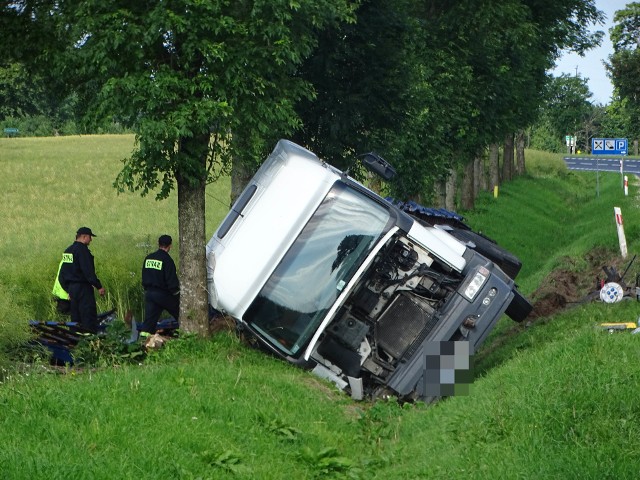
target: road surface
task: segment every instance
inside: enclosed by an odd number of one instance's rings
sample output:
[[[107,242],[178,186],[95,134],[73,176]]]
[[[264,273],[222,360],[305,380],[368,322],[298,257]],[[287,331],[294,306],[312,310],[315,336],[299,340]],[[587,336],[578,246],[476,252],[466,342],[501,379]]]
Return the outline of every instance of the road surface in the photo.
[[[617,156],[616,157],[608,156],[565,156],[563,159],[570,170],[600,171],[621,172],[621,158],[624,158],[623,167],[624,174],[629,174],[640,175],[640,160]]]

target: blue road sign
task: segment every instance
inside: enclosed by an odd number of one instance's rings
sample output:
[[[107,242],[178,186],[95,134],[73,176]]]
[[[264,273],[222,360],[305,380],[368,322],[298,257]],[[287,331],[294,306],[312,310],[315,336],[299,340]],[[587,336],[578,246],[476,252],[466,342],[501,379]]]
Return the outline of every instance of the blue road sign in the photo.
[[[592,145],[591,154],[596,155],[626,155],[628,152],[628,142],[626,138],[592,138]]]

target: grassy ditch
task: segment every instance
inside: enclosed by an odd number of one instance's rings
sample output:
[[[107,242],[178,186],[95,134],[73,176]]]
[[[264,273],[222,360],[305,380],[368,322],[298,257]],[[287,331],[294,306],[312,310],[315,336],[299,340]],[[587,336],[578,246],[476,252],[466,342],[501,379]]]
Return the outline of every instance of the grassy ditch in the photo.
[[[488,194],[481,195],[473,211],[464,213],[468,223],[481,231],[518,256],[524,265],[517,279],[520,288],[534,304],[534,312],[524,324],[514,324],[505,316],[490,335],[478,359],[478,371],[483,372],[510,358],[514,353],[530,346],[529,331],[531,325],[548,324],[558,312],[580,306],[595,289],[597,281],[607,278],[603,267],[614,267],[621,275],[626,271],[624,282],[633,288],[640,270],[640,258],[633,259],[640,250],[640,216],[637,177],[629,179],[629,195],[624,197],[621,174],[617,173],[573,172],[567,170],[559,157],[552,164],[547,153],[529,152],[528,156],[531,174],[502,186],[497,199]],[[626,258],[621,257],[614,215],[614,205],[622,209],[628,254]],[[610,321],[635,321],[638,316],[630,315]],[[551,342],[555,334],[549,327],[541,330],[541,337],[547,332]]]
[[[388,479],[393,478],[507,478],[636,478],[639,464],[634,455],[640,443],[640,407],[635,397],[640,374],[640,336],[624,332],[609,333],[598,326],[605,321],[637,321],[640,305],[636,300],[610,304],[573,301],[589,292],[602,265],[616,265],[622,272],[638,249],[637,187],[632,183],[629,197],[622,196],[619,174],[600,174],[600,196],[595,196],[595,174],[566,172],[559,158],[539,160],[530,152],[530,175],[501,187],[498,198],[484,194],[473,212],[463,212],[469,223],[521,257],[524,266],[517,282],[539,307],[552,290],[567,297],[563,307],[519,325],[504,317],[475,360],[478,376],[468,396],[453,397],[433,406],[354,402],[310,374],[243,346],[236,337],[224,331],[208,341],[188,337],[168,343],[165,348],[148,356],[143,364],[127,364],[115,368],[51,370],[45,365],[29,365],[0,384],[0,478],[155,479],[235,478],[247,479],[318,478]],[[103,281],[126,297],[139,281],[135,276],[145,248],[135,246],[160,233],[175,231],[175,199],[160,203],[132,195],[117,196],[109,187],[133,138],[113,137],[121,152],[92,162],[91,168],[110,165],[108,174],[96,174],[93,187],[103,193],[86,201],[73,198],[83,208],[65,208],[67,191],[83,191],[70,174],[59,173],[72,154],[76,166],[96,150],[102,138],[89,137],[61,156],[44,154],[54,146],[13,144],[13,178],[31,193],[24,197],[14,190],[9,201],[22,204],[38,192],[41,212],[12,216],[21,226],[6,230],[3,254],[16,260],[0,273],[0,283],[15,287],[8,313],[35,314],[30,303],[36,299],[46,304],[59,254],[80,224],[89,224],[99,235],[92,247]],[[54,157],[61,160],[49,175],[71,183],[65,188],[29,188],[29,182],[42,182],[32,171],[41,171]],[[620,258],[612,207],[622,207],[629,250],[628,259]],[[216,227],[228,194],[228,185],[208,198],[221,208],[208,212],[208,230]],[[632,282],[640,268],[640,261],[630,267],[626,278]],[[33,170],[21,165],[41,155]],[[4,163],[7,142],[0,145]],[[25,153],[41,147],[40,155]],[[47,219],[60,212],[60,221]]]

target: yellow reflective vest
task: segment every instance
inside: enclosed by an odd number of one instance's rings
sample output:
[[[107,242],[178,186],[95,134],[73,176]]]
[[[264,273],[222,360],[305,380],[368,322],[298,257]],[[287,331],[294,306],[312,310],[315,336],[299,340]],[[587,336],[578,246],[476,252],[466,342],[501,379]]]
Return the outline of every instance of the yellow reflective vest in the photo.
[[[52,294],[57,298],[64,300],[69,300],[69,296],[68,292],[64,290],[59,281],[59,276],[61,267],[64,262],[64,260],[60,262],[60,263],[55,279],[53,287]]]

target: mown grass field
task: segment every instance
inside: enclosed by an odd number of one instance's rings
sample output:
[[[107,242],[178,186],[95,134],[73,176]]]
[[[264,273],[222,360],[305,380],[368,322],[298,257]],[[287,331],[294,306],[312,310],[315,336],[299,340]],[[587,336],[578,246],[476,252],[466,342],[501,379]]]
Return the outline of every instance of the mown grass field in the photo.
[[[504,317],[477,358],[478,376],[468,395],[450,398],[433,406],[354,402],[310,374],[243,346],[232,334],[223,332],[209,340],[186,338],[171,343],[139,364],[92,370],[51,371],[38,363],[13,374],[0,385],[0,478],[5,479],[291,479],[349,478],[378,479],[628,479],[637,478],[640,464],[636,454],[640,443],[640,402],[636,401],[640,372],[640,336],[624,332],[610,334],[597,327],[601,321],[637,321],[640,304],[634,300],[615,304],[589,303],[519,326]],[[110,186],[133,141],[131,136],[44,139],[10,139],[0,141],[0,159],[7,173],[1,181],[5,204],[11,206],[2,223],[2,258],[11,258],[0,270],[0,283],[5,293],[0,301],[0,326],[7,316],[18,322],[47,312],[48,296],[60,253],[72,240],[76,227],[87,223],[98,235],[91,247],[106,287],[123,298],[104,299],[104,305],[131,302],[139,283],[138,268],[149,240],[177,230],[175,198],[160,203],[132,194],[117,196]],[[532,295],[558,267],[586,271],[587,255],[596,247],[610,254],[610,259],[625,266],[639,249],[638,189],[632,182],[629,198],[622,195],[619,174],[600,175],[600,196],[595,196],[595,174],[566,172],[559,157],[528,153],[529,176],[502,186],[498,198],[483,194],[474,212],[463,212],[468,222],[519,256],[524,265],[518,281],[524,294]],[[229,185],[212,186],[207,212],[208,234],[213,231],[226,209]],[[630,258],[620,260],[612,207],[622,207]],[[626,278],[632,282],[640,268],[633,263]]]

